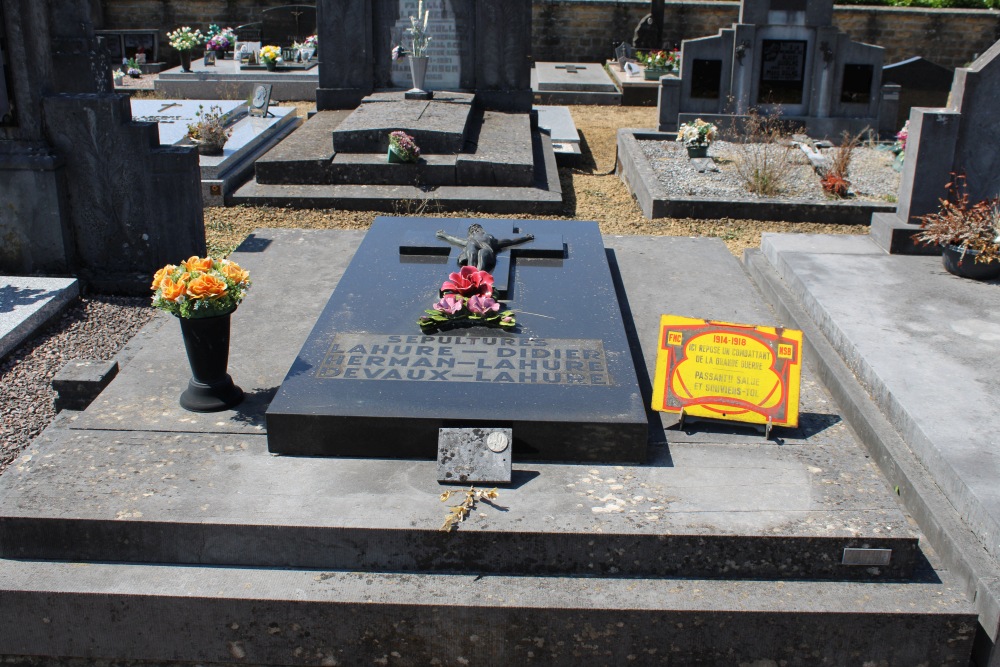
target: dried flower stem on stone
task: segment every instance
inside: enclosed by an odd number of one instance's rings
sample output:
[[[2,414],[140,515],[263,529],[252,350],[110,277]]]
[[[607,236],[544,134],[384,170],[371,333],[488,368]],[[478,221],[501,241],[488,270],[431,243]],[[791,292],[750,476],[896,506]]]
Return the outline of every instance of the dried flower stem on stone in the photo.
[[[455,506],[451,506],[440,529],[442,531],[448,532],[458,527],[475,507],[477,502],[481,500],[488,502],[498,498],[498,492],[496,488],[487,491],[471,487],[465,491],[453,490],[446,491],[440,495],[441,502],[445,502],[454,495],[465,494],[462,502]]]

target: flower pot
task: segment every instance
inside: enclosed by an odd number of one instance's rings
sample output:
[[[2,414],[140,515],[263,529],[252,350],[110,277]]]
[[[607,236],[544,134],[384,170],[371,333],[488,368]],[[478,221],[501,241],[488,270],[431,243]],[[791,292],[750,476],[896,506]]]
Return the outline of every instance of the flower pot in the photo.
[[[695,145],[693,146],[686,146],[687,153],[689,158],[703,158],[707,157],[708,145]]]
[[[413,88],[410,92],[428,92],[424,90],[429,59],[429,56],[411,56],[408,58]]]
[[[181,408],[195,412],[215,412],[228,409],[240,403],[244,397],[243,391],[233,383],[231,376],[227,373],[229,350],[231,312],[219,316],[200,318],[179,318],[182,335],[192,375],[187,388],[180,396]]]
[[[272,71],[270,72],[276,71],[277,67],[277,65],[276,61],[264,61],[265,66],[267,71]]]
[[[192,54],[190,50],[181,50],[179,52],[181,63],[181,67],[183,72],[191,72],[191,68]]]
[[[406,159],[404,155],[396,150],[392,145],[389,145],[387,153],[387,162],[394,164],[401,164],[411,162]]]
[[[1000,277],[1000,261],[981,262],[977,261],[979,252],[972,249],[965,250],[964,257],[960,246],[946,245],[942,247],[942,259],[944,267],[948,272],[961,277],[977,280],[989,280]]]
[[[667,68],[647,67],[644,70],[644,80],[659,80],[660,77],[669,73],[671,69]]]
[[[224,152],[224,143],[222,144],[192,140],[197,144],[199,155],[214,156],[222,155]]]

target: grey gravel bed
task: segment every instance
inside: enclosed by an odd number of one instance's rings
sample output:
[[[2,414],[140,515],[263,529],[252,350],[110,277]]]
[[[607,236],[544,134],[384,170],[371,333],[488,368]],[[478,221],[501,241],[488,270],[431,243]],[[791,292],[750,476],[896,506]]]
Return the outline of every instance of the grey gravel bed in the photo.
[[[748,192],[737,171],[736,162],[739,158],[739,146],[730,142],[714,141],[709,148],[709,157],[713,158],[720,171],[699,173],[690,162],[683,144],[673,141],[643,140],[638,143],[668,197],[721,198],[757,200],[764,198]],[[893,153],[866,147],[860,147],[854,150],[848,172],[848,177],[855,200],[885,203],[894,201],[899,185],[899,174],[892,169]],[[823,190],[818,176],[801,150],[793,147],[787,154],[792,165],[785,188],[779,196],[767,199],[781,199],[823,202],[832,200]]]
[[[111,360],[125,345],[155,314],[148,298],[93,295],[81,298],[32,338],[24,343],[0,363],[0,473],[55,417],[54,402],[55,394],[51,388],[52,377],[69,361],[76,358]]]

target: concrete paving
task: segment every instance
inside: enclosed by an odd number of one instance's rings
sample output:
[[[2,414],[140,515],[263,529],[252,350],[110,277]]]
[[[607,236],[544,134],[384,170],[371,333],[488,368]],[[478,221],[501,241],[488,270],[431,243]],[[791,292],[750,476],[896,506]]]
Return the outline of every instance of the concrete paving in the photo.
[[[502,489],[495,506],[481,504],[456,532],[437,531],[446,514],[434,462],[269,456],[263,413],[353,254],[364,232],[258,229],[235,256],[254,275],[255,287],[234,316],[230,372],[249,398],[237,409],[209,415],[186,413],[176,403],[189,377],[177,324],[164,315],[149,325],[132,360],[87,411],[59,419],[0,478],[0,593],[13,604],[0,606],[0,628],[20,628],[0,635],[0,655],[48,654],[129,659],[295,664],[352,664],[398,654],[401,662],[457,664],[469,661],[549,664],[614,663],[645,658],[721,664],[823,656],[835,665],[867,660],[889,664],[965,664],[971,649],[976,617],[963,589],[918,540],[890,489],[811,370],[804,369],[801,427],[778,430],[770,442],[750,429],[702,427],[679,433],[674,415],[652,415],[655,462],[645,467],[514,462],[514,485]],[[760,324],[775,324],[775,316],[720,240],[656,237],[604,237],[643,392],[652,376],[660,313]],[[844,565],[842,556],[847,547],[894,549],[887,569]],[[163,632],[148,632],[150,617]]]
[[[0,358],[4,357],[32,335],[36,330],[67,307],[79,294],[79,282],[73,278],[57,278],[0,276]]]
[[[843,414],[862,439],[931,543],[974,598],[982,626],[994,642],[1000,635],[1000,569],[997,558],[997,496],[995,482],[999,455],[991,424],[996,421],[997,394],[995,339],[1000,323],[994,308],[996,284],[967,281],[944,272],[940,258],[888,255],[869,237],[764,234],[761,251],[748,252],[745,261],[751,274],[781,315],[804,330],[811,346],[808,351],[825,382],[843,407]]]

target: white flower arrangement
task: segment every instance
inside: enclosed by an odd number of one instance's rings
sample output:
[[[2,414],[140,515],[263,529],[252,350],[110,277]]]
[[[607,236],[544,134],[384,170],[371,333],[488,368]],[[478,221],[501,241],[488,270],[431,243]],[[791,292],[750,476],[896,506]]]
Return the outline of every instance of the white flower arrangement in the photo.
[[[684,123],[679,126],[677,134],[676,141],[683,142],[686,147],[707,147],[716,139],[717,133],[717,127],[698,118],[692,123]]]

